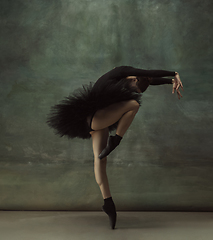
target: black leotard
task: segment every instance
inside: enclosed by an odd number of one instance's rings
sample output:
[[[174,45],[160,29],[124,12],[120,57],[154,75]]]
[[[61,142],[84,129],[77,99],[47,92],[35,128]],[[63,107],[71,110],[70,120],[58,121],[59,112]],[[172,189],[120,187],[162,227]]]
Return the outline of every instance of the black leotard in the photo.
[[[129,76],[134,76],[149,77],[153,78],[150,81],[150,85],[157,85],[169,83],[172,83],[172,79],[161,78],[164,77],[171,76],[175,76],[175,72],[171,71],[161,70],[145,70],[136,68],[129,66],[119,66],[121,67],[116,67],[103,75],[97,80],[93,87],[94,90],[98,90],[98,89],[103,87],[107,84],[109,80],[112,84],[112,82],[116,82],[120,80]]]
[[[92,91],[100,91],[100,89],[103,89],[106,85],[116,83],[120,80],[129,76],[148,77],[150,77],[149,82],[150,85],[170,84],[172,83],[172,79],[167,78],[163,78],[161,77],[171,76],[175,76],[175,72],[162,70],[145,70],[136,68],[129,66],[121,66],[113,69],[108,72],[100,77],[96,82],[93,87]],[[91,124],[94,114],[93,112],[90,122],[89,126],[91,131],[93,131],[92,127],[91,129]]]
[[[175,72],[160,70],[146,70],[135,68],[128,66],[121,66],[113,69],[102,76],[94,84],[86,85],[76,91],[68,97],[67,97],[57,105],[53,106],[47,120],[48,125],[51,127],[61,136],[65,135],[70,138],[78,137],[83,139],[92,137],[89,133],[92,129],[89,128],[90,124],[88,124],[88,117],[92,118],[95,112],[112,104],[122,101],[135,100],[140,104],[141,94],[137,92],[126,83],[126,76],[149,77],[149,85],[155,85],[168,83],[172,83],[171,79],[162,77],[175,76]],[[117,128],[117,122],[109,126],[109,132]]]

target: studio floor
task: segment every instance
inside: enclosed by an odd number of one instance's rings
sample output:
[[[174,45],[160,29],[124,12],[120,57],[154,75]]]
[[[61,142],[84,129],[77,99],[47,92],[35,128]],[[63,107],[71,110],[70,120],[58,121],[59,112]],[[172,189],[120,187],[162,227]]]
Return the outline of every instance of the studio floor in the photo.
[[[102,212],[71,212],[65,211],[61,212],[55,211],[48,212],[40,211],[0,211],[0,239],[3,240],[55,240],[111,240],[115,239],[118,240],[213,240],[213,212],[118,212],[118,217],[115,231],[110,229],[107,216]]]

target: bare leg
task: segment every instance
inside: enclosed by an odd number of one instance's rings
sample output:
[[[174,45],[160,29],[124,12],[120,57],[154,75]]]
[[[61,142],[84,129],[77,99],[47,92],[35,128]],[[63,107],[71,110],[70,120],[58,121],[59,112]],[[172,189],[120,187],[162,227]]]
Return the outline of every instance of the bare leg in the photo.
[[[131,124],[138,110],[139,109],[134,109],[136,110],[129,111],[124,114],[120,120],[118,124],[117,131],[116,129],[116,134],[122,137],[123,137],[125,133]]]
[[[92,120],[92,124],[91,125],[92,129],[97,130],[103,129],[108,127],[118,121],[119,121],[118,127],[116,132],[119,136],[123,137],[123,136],[130,125],[133,119],[139,108],[139,104],[134,100],[130,100],[128,101],[118,102],[96,112]]]
[[[104,199],[107,198],[111,197],[106,170],[107,157],[106,159],[106,157],[101,160],[98,157],[102,150],[106,147],[107,143],[108,135],[109,135],[108,130],[107,128],[104,129],[92,132],[93,149],[94,157],[94,170],[96,181],[100,188],[102,195]]]
[[[103,129],[95,131],[91,133],[93,142],[94,162],[94,169],[96,181],[98,184],[100,188],[102,195],[104,199],[104,205],[102,206],[102,210],[108,215],[110,223],[111,228],[114,229],[116,223],[117,215],[114,203],[112,199],[109,187],[106,169],[107,158],[106,157],[101,160],[98,157],[100,153],[105,147],[107,145],[107,141],[109,133],[108,132],[108,128]]]
[[[115,136],[110,136],[107,145],[104,149],[99,155],[99,159],[103,159],[111,153],[119,144],[122,138],[132,122],[139,108],[139,105],[137,101],[133,100],[128,100],[130,101],[124,101],[113,104],[103,109],[97,111],[94,116],[91,123],[91,126],[93,130],[99,130],[104,129],[117,122],[118,121],[118,125]]]
[[[107,161],[106,157],[101,160],[99,159],[99,155],[102,151],[107,145],[108,136],[109,136],[108,130],[108,126],[112,125],[120,119],[117,129],[116,133],[122,137],[130,125],[133,119],[139,108],[139,104],[134,100],[125,101],[113,104],[104,109],[97,111],[93,118],[91,127],[96,131],[91,132],[93,144],[94,160],[94,169],[96,181],[100,188],[102,195],[104,199],[110,197],[111,197],[106,171],[106,165]]]

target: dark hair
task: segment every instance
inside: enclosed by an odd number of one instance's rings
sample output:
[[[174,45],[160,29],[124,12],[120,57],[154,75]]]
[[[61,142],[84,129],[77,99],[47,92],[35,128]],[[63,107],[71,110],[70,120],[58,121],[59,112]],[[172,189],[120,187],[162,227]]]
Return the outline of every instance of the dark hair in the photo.
[[[144,92],[148,87],[150,83],[149,81],[149,77],[137,77],[138,80],[137,85],[141,92]]]

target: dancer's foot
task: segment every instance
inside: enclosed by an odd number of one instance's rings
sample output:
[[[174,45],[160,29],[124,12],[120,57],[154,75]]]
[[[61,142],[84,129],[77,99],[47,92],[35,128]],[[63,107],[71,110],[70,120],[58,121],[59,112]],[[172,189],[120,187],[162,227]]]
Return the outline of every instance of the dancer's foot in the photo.
[[[109,137],[107,145],[105,149],[99,154],[99,158],[101,159],[109,155],[119,144],[122,138],[122,137],[116,134],[115,136],[111,136]]]
[[[104,200],[104,206],[103,204],[102,209],[109,217],[109,218],[111,229],[114,229],[115,227],[117,216],[115,205],[112,199],[112,197],[105,199]]]

